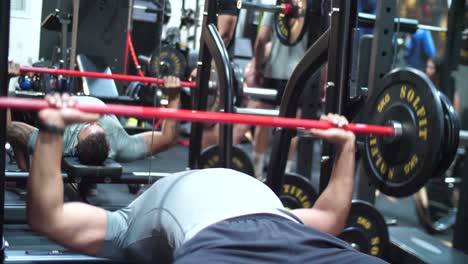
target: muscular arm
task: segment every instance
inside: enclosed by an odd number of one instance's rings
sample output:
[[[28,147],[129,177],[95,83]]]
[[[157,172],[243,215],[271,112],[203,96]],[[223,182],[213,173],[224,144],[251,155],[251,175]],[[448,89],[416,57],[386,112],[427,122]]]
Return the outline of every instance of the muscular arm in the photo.
[[[335,144],[336,148],[336,155],[331,177],[328,185],[311,209],[299,209],[291,211],[296,215],[307,225],[314,228],[332,235],[338,235],[344,227],[350,209],[354,183],[355,159],[355,136],[350,132],[339,131],[345,139],[341,144]],[[323,134],[328,132],[319,132]]]
[[[13,148],[15,154],[15,158],[18,166],[21,170],[28,171],[29,169],[29,156],[27,147],[29,139],[31,135],[35,129],[34,127],[22,122],[11,121],[11,115],[9,109],[7,112],[7,140]]]
[[[36,143],[35,152],[33,157],[30,177],[28,181],[27,212],[28,222],[33,230],[43,234],[58,243],[77,252],[95,256],[98,252],[105,238],[106,226],[106,215],[104,210],[99,208],[82,203],[70,203],[64,204],[63,197],[63,182],[60,170],[60,165],[62,154],[62,137],[54,134],[40,132]]]
[[[15,155],[15,159],[19,168],[22,170],[27,171],[29,170],[29,156],[27,148],[28,140],[35,128],[25,123],[19,122],[12,122],[11,117],[11,113],[10,109],[7,109],[7,140],[13,148]],[[11,78],[15,77],[20,75],[20,64],[10,62],[8,65],[8,84]]]
[[[179,130],[179,121],[166,119],[162,121],[161,127],[161,131],[154,132],[147,132],[143,133],[144,138],[147,146],[147,155],[159,153],[168,149],[174,145],[177,141],[178,134]],[[176,109],[179,108],[180,100],[180,96],[178,95],[170,99],[168,106],[168,108],[172,108]]]
[[[225,47],[228,47],[232,39],[235,29],[237,21],[237,16],[225,14],[218,16],[218,21],[217,26],[218,24],[218,30],[220,35],[223,40]]]
[[[62,136],[39,132],[32,163],[31,173],[28,183],[27,212],[28,222],[32,229],[45,235],[60,244],[75,251],[91,255],[96,255],[105,238],[106,222],[106,215],[104,210],[99,208],[82,203],[72,203],[64,204],[63,197],[63,182],[60,170],[60,165],[62,153]]]
[[[254,54],[253,67],[255,71],[260,71],[262,66],[266,59],[266,52],[265,52],[267,45],[271,38],[272,30],[273,29],[269,26],[262,25],[260,29],[255,44],[254,50]]]

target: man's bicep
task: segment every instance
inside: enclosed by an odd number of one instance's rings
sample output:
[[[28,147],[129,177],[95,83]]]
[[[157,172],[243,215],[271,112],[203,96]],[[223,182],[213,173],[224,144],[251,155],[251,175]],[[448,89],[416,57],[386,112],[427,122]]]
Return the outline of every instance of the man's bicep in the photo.
[[[332,231],[333,224],[336,220],[334,215],[328,212],[316,209],[311,208],[309,209],[296,209],[291,211],[294,215],[298,217],[305,225],[313,228],[319,231],[331,234],[332,236],[337,234],[332,234],[331,229]]]
[[[20,144],[23,146],[27,146],[29,140],[31,135],[37,130],[36,128],[28,124],[21,122],[13,121],[9,127],[7,129],[7,140],[16,143]]]
[[[77,252],[89,255],[97,255],[101,248],[105,239],[106,235],[107,218],[105,209],[83,203],[72,202],[64,204],[63,209],[52,219],[54,219],[52,223],[54,226],[51,230],[50,234],[46,234],[51,238],[60,244]]]
[[[221,36],[226,47],[229,46],[230,43],[234,34],[237,22],[237,16],[229,15],[219,15],[218,20],[218,28],[220,35]]]

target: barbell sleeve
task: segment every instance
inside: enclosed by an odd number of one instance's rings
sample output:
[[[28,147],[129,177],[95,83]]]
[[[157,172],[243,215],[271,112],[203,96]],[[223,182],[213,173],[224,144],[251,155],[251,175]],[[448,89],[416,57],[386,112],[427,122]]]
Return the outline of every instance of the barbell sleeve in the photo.
[[[110,79],[124,81],[135,81],[145,83],[153,83],[159,85],[163,85],[165,80],[151,77],[143,77],[131,75],[119,74],[108,74],[96,72],[85,72],[72,70],[58,69],[51,68],[31,67],[21,67],[19,71],[23,74],[31,73],[35,73],[55,75],[59,75],[75,77],[84,77],[93,78]],[[191,82],[181,81],[181,87],[196,88],[196,82]]]
[[[263,116],[228,113],[175,109],[120,105],[113,104],[101,105],[78,104],[74,107],[83,112],[103,114],[113,114],[120,116],[143,118],[156,118],[180,120],[195,122],[222,123],[229,124],[244,124],[299,129],[330,129],[336,127],[331,123],[318,120]],[[47,108],[52,108],[45,99],[32,99],[16,98],[0,97],[0,108],[9,108],[17,110],[29,110],[38,111]],[[395,136],[395,131],[394,127],[388,126],[368,125],[362,124],[350,123],[342,128],[346,130],[361,134],[371,134],[391,137]]]

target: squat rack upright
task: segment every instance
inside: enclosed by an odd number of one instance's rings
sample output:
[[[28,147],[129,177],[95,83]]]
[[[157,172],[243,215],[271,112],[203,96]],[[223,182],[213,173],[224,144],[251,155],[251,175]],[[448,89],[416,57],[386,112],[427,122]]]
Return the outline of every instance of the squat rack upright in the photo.
[[[10,14],[10,0],[2,0],[0,6],[0,96],[7,96],[8,90],[8,65],[9,43]],[[1,250],[1,262],[2,264],[5,256],[4,230],[3,221],[4,217],[5,193],[5,154],[6,132],[6,125],[2,125],[0,128],[0,195],[0,219],[3,223],[0,223],[0,235],[2,239]],[[2,110],[0,113],[0,124],[6,124],[6,110]]]

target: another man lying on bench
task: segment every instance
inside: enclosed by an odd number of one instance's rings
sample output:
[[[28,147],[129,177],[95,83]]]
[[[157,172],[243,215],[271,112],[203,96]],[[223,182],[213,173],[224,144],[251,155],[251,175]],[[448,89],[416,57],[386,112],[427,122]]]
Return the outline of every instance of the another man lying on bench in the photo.
[[[65,128],[63,139],[63,156],[77,156],[81,163],[85,164],[94,165],[101,164],[105,159],[110,158],[120,162],[128,162],[145,158],[147,156],[161,152],[169,148],[174,145],[177,139],[178,131],[178,121],[174,120],[163,120],[161,127],[161,131],[155,132],[145,132],[134,135],[129,135],[125,130],[115,115],[105,115],[96,122],[74,124]],[[23,170],[29,170],[29,155],[33,152],[38,133],[38,128],[32,126],[22,122],[11,121],[11,117],[8,113],[7,122],[7,141],[13,146],[18,167]],[[169,96],[168,108],[178,108],[180,100],[179,94],[180,88],[180,80],[175,77],[164,77],[164,85]],[[77,97],[80,104],[105,104],[97,98],[90,97]],[[10,73],[10,77],[19,74],[13,70]]]

